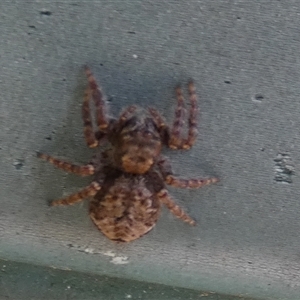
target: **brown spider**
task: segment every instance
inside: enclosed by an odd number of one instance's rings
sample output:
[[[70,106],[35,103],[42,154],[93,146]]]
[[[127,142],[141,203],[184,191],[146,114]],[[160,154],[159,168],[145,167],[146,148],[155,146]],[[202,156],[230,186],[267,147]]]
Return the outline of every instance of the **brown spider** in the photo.
[[[179,188],[197,188],[219,181],[215,178],[186,180],[175,178],[168,160],[161,155],[162,146],[165,145],[173,149],[188,149],[194,144],[197,132],[196,125],[196,97],[194,83],[190,82],[188,86],[191,106],[189,116],[187,139],[182,137],[182,129],[184,122],[184,100],[180,86],[176,88],[177,104],[173,126],[169,128],[158,111],[150,107],[147,112],[138,112],[136,106],[131,106],[124,110],[117,120],[108,117],[105,110],[105,104],[101,90],[98,86],[94,77],[87,66],[85,70],[89,84],[86,91],[82,108],[82,116],[84,124],[84,134],[87,145],[91,148],[97,147],[104,138],[111,144],[111,148],[95,155],[89,164],[80,166],[66,162],[45,154],[38,153],[38,157],[46,160],[64,171],[77,174],[83,176],[94,175],[94,179],[91,184],[78,192],[61,199],[51,202],[52,206],[73,204],[91,196],[89,213],[91,218],[102,233],[112,240],[126,242],[133,241],[151,230],[157,221],[161,208],[161,202],[177,217],[193,226],[196,222],[184,212],[172,199],[165,187],[165,183]],[[90,101],[92,97],[96,111],[95,118],[98,130],[94,131],[90,108]]]

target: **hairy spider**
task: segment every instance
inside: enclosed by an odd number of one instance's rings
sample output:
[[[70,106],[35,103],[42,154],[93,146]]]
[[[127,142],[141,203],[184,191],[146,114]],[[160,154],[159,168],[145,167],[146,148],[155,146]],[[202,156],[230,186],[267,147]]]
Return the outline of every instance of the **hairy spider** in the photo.
[[[198,188],[218,181],[218,178],[194,179],[187,180],[176,178],[167,159],[160,154],[163,145],[173,149],[188,149],[194,144],[197,132],[196,125],[196,114],[197,110],[195,88],[193,82],[189,83],[188,88],[191,105],[189,115],[187,137],[183,137],[182,130],[184,123],[184,100],[180,86],[176,88],[177,106],[175,113],[175,119],[171,128],[167,126],[159,112],[153,108],[140,112],[136,106],[130,106],[121,113],[118,120],[108,117],[105,108],[105,103],[102,92],[89,68],[85,67],[88,83],[82,107],[82,116],[84,124],[84,137],[89,148],[99,147],[100,141],[105,140],[112,145],[109,149],[95,155],[88,165],[75,165],[38,152],[38,157],[46,160],[62,170],[84,176],[95,175],[91,184],[78,192],[61,199],[56,200],[51,203],[52,206],[73,204],[87,198],[91,198],[89,212],[91,218],[102,233],[112,240],[126,242],[133,241],[151,230],[157,221],[161,208],[162,203],[177,217],[191,225],[195,225],[195,221],[182,210],[173,200],[166,189],[165,184],[181,188]],[[94,100],[96,130],[91,118],[90,99]]]

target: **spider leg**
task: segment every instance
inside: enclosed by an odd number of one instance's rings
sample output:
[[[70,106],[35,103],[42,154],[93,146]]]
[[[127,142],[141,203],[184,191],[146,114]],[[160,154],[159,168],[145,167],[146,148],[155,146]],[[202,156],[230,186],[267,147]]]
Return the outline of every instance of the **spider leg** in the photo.
[[[196,90],[193,82],[191,81],[188,86],[189,95],[191,107],[190,106],[190,111],[188,125],[189,129],[188,132],[188,136],[182,146],[183,149],[190,149],[191,147],[195,142],[197,135],[197,103]]]
[[[50,204],[51,206],[66,205],[71,205],[75,203],[79,202],[85,199],[86,198],[94,196],[101,188],[101,186],[95,181],[93,181],[90,185],[79,191],[64,198],[59,199],[54,201]]]
[[[204,186],[207,185],[215,183],[219,181],[219,179],[214,177],[210,178],[189,179],[185,179],[177,178],[177,177],[173,175],[173,172],[170,164],[166,158],[162,157],[158,160],[157,164],[165,182],[169,185],[180,188],[199,188]]]
[[[107,117],[105,106],[105,102],[104,101],[102,92],[96,81],[96,80],[91,71],[87,66],[85,66],[85,70],[89,84],[89,88],[91,89],[91,93],[93,98],[96,110],[96,120],[98,128],[101,131],[105,131],[106,129],[109,125],[109,121]]]
[[[137,107],[133,105],[132,105],[128,107],[120,114],[119,121],[121,121],[123,123],[127,121],[133,113],[134,112],[136,111]]]
[[[95,168],[92,164],[82,165],[82,166],[69,163],[53,157],[46,154],[40,153],[38,151],[37,156],[40,158],[45,160],[49,162],[58,168],[63,170],[69,173],[73,173],[78,175],[85,176],[93,175],[95,172]]]
[[[169,185],[180,188],[198,188],[202,187],[206,185],[212,184],[217,182],[220,180],[217,178],[212,178],[192,179],[186,179],[176,178],[175,176],[169,175],[165,178],[165,182]]]
[[[191,81],[188,86],[189,95],[191,106],[189,115],[188,126],[188,136],[185,140],[181,136],[181,130],[183,126],[184,122],[183,118],[184,116],[184,100],[180,86],[176,88],[177,100],[177,107],[175,113],[175,118],[171,132],[169,143],[169,147],[173,149],[190,149],[194,143],[196,139],[197,133],[197,123],[196,119],[197,115],[197,102],[195,88],[194,83]]]
[[[185,108],[184,107],[184,99],[182,93],[181,87],[179,85],[176,89],[177,105],[175,112],[175,117],[171,131],[169,142],[169,147],[173,149],[178,149],[182,143],[182,138],[180,137],[184,123]]]
[[[150,107],[151,108],[148,108],[149,113],[150,113],[153,118],[154,121],[159,129],[160,130],[164,130],[169,127],[165,124],[165,123],[163,118],[159,112],[155,109]]]
[[[166,125],[163,118],[159,112],[156,109],[152,108],[148,108],[148,110],[152,117],[155,123],[158,128],[160,135],[162,138],[164,144],[168,144],[168,142],[170,134],[168,125]]]
[[[182,208],[175,203],[171,197],[166,189],[162,189],[161,191],[157,193],[157,196],[160,201],[177,217],[183,221],[189,223],[190,225],[194,225],[197,223],[191,217],[186,214]]]
[[[82,117],[84,124],[84,136],[88,147],[92,148],[97,147],[99,143],[97,139],[96,138],[93,128],[91,116],[89,103],[92,93],[92,89],[88,86],[86,90],[82,107]]]

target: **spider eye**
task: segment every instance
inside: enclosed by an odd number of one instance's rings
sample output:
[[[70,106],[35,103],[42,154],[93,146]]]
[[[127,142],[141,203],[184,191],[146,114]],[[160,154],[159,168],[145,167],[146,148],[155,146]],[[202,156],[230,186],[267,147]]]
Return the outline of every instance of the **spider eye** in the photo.
[[[149,138],[151,138],[153,134],[151,133],[153,132],[151,132],[147,130],[147,131],[144,132],[144,137]]]

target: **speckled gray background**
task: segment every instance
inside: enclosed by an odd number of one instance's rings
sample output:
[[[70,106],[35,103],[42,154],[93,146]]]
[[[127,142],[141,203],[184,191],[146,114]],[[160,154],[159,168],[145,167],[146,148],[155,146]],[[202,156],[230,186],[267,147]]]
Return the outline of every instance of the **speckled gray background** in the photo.
[[[69,269],[236,295],[246,295],[276,299],[300,299],[300,203],[299,199],[300,141],[299,130],[300,126],[300,54],[300,3],[296,1],[189,1],[188,5],[181,1],[59,1],[2,1],[0,5],[0,154],[0,254],[1,258]],[[152,105],[158,108],[168,120],[172,120],[175,104],[173,87],[179,82],[184,84],[190,78],[194,78],[199,96],[200,111],[199,138],[193,149],[187,152],[164,151],[172,161],[175,171],[183,177],[216,176],[222,178],[219,184],[194,191],[169,189],[173,196],[199,223],[193,228],[177,220],[166,209],[153,232],[132,244],[116,245],[102,236],[87,217],[87,202],[66,208],[48,208],[47,201],[73,192],[86,185],[90,180],[67,174],[34,157],[37,150],[82,163],[87,162],[94,151],[86,148],[83,138],[80,107],[86,82],[82,67],[85,63],[89,65],[106,93],[112,113],[116,114],[125,106],[136,103],[142,106]]]

